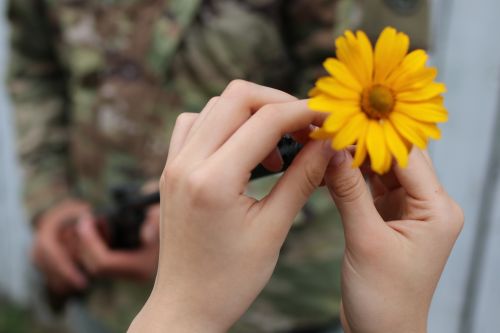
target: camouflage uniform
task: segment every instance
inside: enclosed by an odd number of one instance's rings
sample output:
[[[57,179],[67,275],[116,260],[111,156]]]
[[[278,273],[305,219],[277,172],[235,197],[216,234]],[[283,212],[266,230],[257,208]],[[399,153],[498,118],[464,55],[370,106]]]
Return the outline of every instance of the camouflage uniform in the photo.
[[[17,115],[19,154],[25,173],[27,210],[32,218],[68,195],[81,197],[95,205],[106,203],[109,187],[133,181],[139,183],[157,179],[163,167],[174,120],[180,112],[198,112],[210,97],[219,94],[232,79],[240,78],[287,91],[303,98],[317,76],[322,74],[321,63],[324,58],[333,54],[333,38],[347,28],[363,28],[374,38],[385,25],[392,25],[411,34],[414,47],[425,47],[427,35],[427,1],[421,0],[146,0],[10,0],[8,15],[12,23],[12,48],[9,85]],[[312,212],[306,211],[291,233],[274,276],[267,288],[234,330],[242,332],[272,332],[307,326],[324,325],[337,317],[339,302],[339,271],[342,245],[339,222],[331,223],[335,212],[328,197],[318,192],[311,204]],[[133,301],[121,295],[118,304],[105,306],[120,311]],[[115,328],[130,321],[131,317],[123,316]],[[253,189],[265,186],[261,183],[253,185]],[[138,306],[144,299],[134,302]]]

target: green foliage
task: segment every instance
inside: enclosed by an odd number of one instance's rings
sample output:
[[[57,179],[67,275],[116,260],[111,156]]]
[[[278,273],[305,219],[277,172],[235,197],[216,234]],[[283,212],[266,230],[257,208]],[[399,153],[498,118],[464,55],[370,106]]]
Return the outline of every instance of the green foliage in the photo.
[[[0,299],[0,333],[59,333],[52,330],[42,328],[42,325],[34,319],[33,315],[28,311],[18,306],[12,304],[4,300]]]

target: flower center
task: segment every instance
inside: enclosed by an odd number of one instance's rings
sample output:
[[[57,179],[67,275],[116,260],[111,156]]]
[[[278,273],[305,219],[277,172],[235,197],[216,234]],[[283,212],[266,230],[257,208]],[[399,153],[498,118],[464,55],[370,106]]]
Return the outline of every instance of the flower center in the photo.
[[[371,87],[364,90],[362,96],[362,108],[365,113],[371,118],[377,119],[386,118],[390,114],[394,107],[395,101],[394,95],[392,91],[388,88],[382,85],[375,85]]]

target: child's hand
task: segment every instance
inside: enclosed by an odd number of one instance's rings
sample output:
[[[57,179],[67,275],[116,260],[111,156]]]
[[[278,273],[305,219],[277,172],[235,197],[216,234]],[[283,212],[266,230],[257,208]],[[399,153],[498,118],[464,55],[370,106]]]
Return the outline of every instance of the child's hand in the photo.
[[[144,332],[221,332],[227,330],[247,309],[268,281],[275,267],[280,250],[294,218],[315,188],[321,183],[326,169],[333,152],[319,141],[308,143],[268,196],[259,201],[244,194],[252,170],[267,157],[267,163],[272,165],[276,158],[272,153],[283,134],[308,129],[319,115],[308,110],[306,101],[299,101],[283,92],[249,83],[238,81],[229,86],[219,98],[211,100],[200,115],[186,114],[179,117],[171,141],[168,159],[161,180],[161,205],[160,258],[155,288],[148,302],[131,326],[131,331]]]
[[[447,259],[463,225],[463,215],[461,209],[446,193],[436,177],[430,158],[420,150],[414,149],[410,156],[409,166],[405,169],[395,168],[393,172],[384,176],[371,176],[373,198],[359,169],[353,169],[351,154],[342,151],[335,155],[325,177],[327,185],[340,211],[345,232],[346,246],[342,271],[342,303],[341,318],[346,332],[425,332],[431,299]]]

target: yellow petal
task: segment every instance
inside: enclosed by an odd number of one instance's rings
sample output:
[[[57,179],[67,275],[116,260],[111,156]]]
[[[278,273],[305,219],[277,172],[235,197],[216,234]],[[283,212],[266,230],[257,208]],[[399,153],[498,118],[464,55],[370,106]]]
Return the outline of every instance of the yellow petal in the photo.
[[[372,120],[369,123],[367,134],[367,147],[371,160],[371,166],[374,171],[380,174],[384,173],[388,152],[385,140],[384,133],[381,126],[378,121]]]
[[[353,113],[359,111],[360,107],[358,102],[350,100],[341,100],[332,98],[328,96],[323,95],[319,95],[319,96],[311,98],[308,103],[308,107],[312,110],[319,112],[331,113],[333,112],[340,111],[348,113]]]
[[[360,83],[353,75],[349,70],[345,64],[334,58],[328,58],[323,64],[328,73],[334,77],[342,84],[347,87],[360,93],[362,92],[362,87]]]
[[[362,31],[357,31],[356,34],[359,42],[362,58],[365,65],[365,69],[368,81],[371,81],[373,76],[373,48],[371,43],[369,39],[366,34]]]
[[[435,104],[437,105],[444,106],[444,97],[440,95],[433,98],[429,100],[425,102]]]
[[[401,32],[398,33],[394,28],[388,27],[383,30],[375,46],[375,64],[374,83],[383,83],[384,81],[391,73],[404,59],[409,49],[409,37],[405,34]]]
[[[422,122],[415,121],[415,122],[414,126],[422,133],[427,137],[437,140],[441,139],[441,131],[437,126],[437,125],[432,123]]]
[[[326,131],[332,133],[334,133],[340,130],[353,116],[353,114],[346,113],[342,112],[335,112],[328,116],[327,118],[324,122],[322,128]]]
[[[397,80],[393,83],[392,87],[394,91],[402,92],[408,90],[414,90],[422,88],[427,85],[432,83],[438,75],[437,69],[433,68],[424,68],[420,70],[412,73],[410,75],[406,75]]]
[[[337,57],[340,61],[346,65],[349,70],[356,78],[361,84],[364,87],[368,86],[370,82],[369,81],[370,79],[369,74],[365,68],[361,47],[354,36],[351,31],[347,31],[344,36],[337,38],[336,43],[336,53]]]
[[[392,163],[392,154],[391,156],[389,149],[388,152],[385,156],[383,167],[381,171],[381,174],[385,174],[386,173],[390,170]]]
[[[363,129],[360,131],[360,135],[357,141],[356,146],[356,150],[353,162],[353,167],[357,167],[361,166],[366,158],[367,152],[366,139],[369,122],[366,122]]]
[[[396,131],[390,121],[385,121],[382,126],[384,131],[386,141],[390,151],[395,158],[398,163],[398,165],[402,167],[406,167],[408,163],[408,151],[405,145],[400,136]]]
[[[420,148],[425,149],[427,145],[427,139],[421,132],[416,130],[409,124],[408,120],[409,118],[401,114],[402,113],[392,112],[389,118],[392,124],[399,134],[400,134],[410,142]]]
[[[338,99],[359,100],[360,98],[360,93],[354,90],[348,88],[341,84],[335,79],[331,77],[324,77],[317,80],[316,84],[316,88],[320,90],[323,93]]]
[[[328,132],[321,128],[317,128],[319,129],[316,129],[310,133],[310,138],[317,140],[322,140],[331,139],[333,136],[333,134]]]
[[[315,87],[313,87],[313,88],[309,90],[308,95],[310,97],[314,97],[320,94],[321,94],[320,90]]]
[[[399,112],[404,114],[416,120],[427,122],[446,122],[448,119],[448,113],[445,107],[438,104],[426,102],[424,103],[413,103],[397,102],[394,109],[394,112]]]
[[[394,115],[402,119],[403,122],[408,126],[413,129],[413,131],[417,132],[426,139],[429,138],[436,139],[436,140],[441,138],[441,132],[435,124],[431,123],[418,121],[406,116],[406,115],[399,113],[394,113]]]
[[[397,101],[411,102],[415,102],[424,101],[434,98],[445,92],[446,92],[446,86],[442,83],[433,83],[420,88],[421,89],[406,91],[401,93],[397,93],[397,98],[396,96]]]
[[[365,114],[360,112],[346,122],[346,123],[339,131],[335,136],[332,142],[332,148],[336,150],[341,150],[352,144],[359,138],[360,134],[368,120]]]
[[[400,137],[408,152],[410,152],[413,146],[413,143],[412,143],[405,137],[401,135],[397,129],[396,130],[400,136]],[[391,121],[391,126],[392,124],[394,128],[394,125]]]
[[[402,62],[389,76],[386,81],[387,84],[391,86],[395,83],[394,82],[412,73],[423,69],[427,61],[428,57],[427,53],[423,50],[415,50],[406,55]]]

